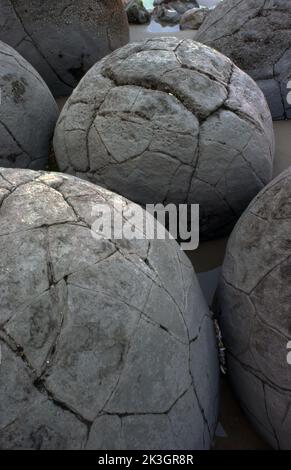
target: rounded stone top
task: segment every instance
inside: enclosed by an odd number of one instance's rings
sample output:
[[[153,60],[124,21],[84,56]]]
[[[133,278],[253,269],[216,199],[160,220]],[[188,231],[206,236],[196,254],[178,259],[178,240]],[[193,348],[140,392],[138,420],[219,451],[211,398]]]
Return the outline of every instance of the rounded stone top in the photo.
[[[80,79],[94,63],[115,49],[127,43],[129,38],[129,29],[126,14],[121,0],[73,0],[65,3],[58,0],[0,0],[0,14],[1,20],[0,39],[17,49],[38,71],[56,96],[69,95]]]
[[[0,142],[1,146],[0,155],[0,166],[36,169],[43,169],[47,166],[50,145],[59,112],[57,105],[47,86],[35,69],[11,47],[0,41]]]
[[[224,263],[219,293],[221,312],[221,325],[228,353],[229,372],[240,401],[254,425],[274,448],[291,449],[291,414],[290,410],[291,392],[291,360],[286,357],[291,348],[290,338],[291,254],[291,167],[266,187],[251,204],[241,218],[230,238]]]
[[[274,140],[271,116],[262,92],[253,81],[227,58],[213,49],[193,41],[167,37],[151,39],[128,45],[111,54],[94,66],[84,78],[66,103],[57,125],[54,141],[55,152],[60,169],[109,188],[141,204],[164,202],[201,204],[201,237],[210,238],[225,234],[258,191],[271,179],[274,147]]]
[[[287,0],[223,0],[208,16],[197,33],[196,40],[215,48],[229,57],[242,69],[254,78],[265,94],[267,99],[274,119],[291,118],[291,104],[287,102],[288,90],[287,86],[291,78],[290,62],[291,58],[291,32],[290,28],[291,18],[291,2]]]
[[[218,405],[218,370],[217,349],[212,320],[191,264],[174,240],[116,240],[93,236],[91,228],[102,203],[112,208],[112,216],[117,217],[130,205],[128,201],[102,188],[63,174],[0,169],[0,271],[1,299],[0,322],[1,365],[0,384],[0,445],[1,449],[155,449],[201,449],[210,447],[216,425]]]

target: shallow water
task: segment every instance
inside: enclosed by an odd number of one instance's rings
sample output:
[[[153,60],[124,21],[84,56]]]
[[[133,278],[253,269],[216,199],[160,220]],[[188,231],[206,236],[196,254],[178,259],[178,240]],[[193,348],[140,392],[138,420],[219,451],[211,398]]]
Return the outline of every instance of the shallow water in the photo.
[[[179,24],[175,25],[162,25],[152,20],[149,25],[146,26],[146,32],[149,33],[174,33],[179,31],[180,29]],[[218,4],[218,3],[223,0],[202,0],[198,3],[202,6],[212,7]],[[143,0],[144,6],[150,10],[152,10],[153,6],[153,1],[155,0]]]
[[[218,4],[221,0],[202,0],[199,2],[200,6],[205,6],[212,7]],[[153,0],[143,0],[144,6],[149,9],[152,9],[153,7]]]

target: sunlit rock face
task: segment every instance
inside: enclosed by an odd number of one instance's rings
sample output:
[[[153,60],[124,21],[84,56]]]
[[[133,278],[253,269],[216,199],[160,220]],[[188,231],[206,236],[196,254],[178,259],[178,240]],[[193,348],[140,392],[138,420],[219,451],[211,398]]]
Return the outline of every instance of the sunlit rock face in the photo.
[[[74,87],[90,67],[98,60],[115,49],[122,46],[128,42],[129,36],[127,17],[121,0],[73,0],[65,3],[58,0],[0,0],[0,39],[17,49],[39,72],[55,95],[69,95]]]
[[[264,96],[253,80],[238,68],[226,57],[214,50],[191,40],[179,40],[175,38],[159,38],[128,45],[105,58],[89,71],[67,102],[59,119],[55,134],[54,144],[57,160],[61,170],[84,178],[113,190],[142,205],[151,203],[200,204],[200,230],[202,238],[214,238],[229,232],[237,219],[252,199],[271,178],[274,148],[272,120]]]
[[[274,119],[280,119],[291,118],[291,104],[287,102],[288,88],[288,83],[291,79],[290,63],[291,59],[291,32],[290,28],[291,18],[291,3],[287,0],[224,0],[211,13],[199,29],[196,40],[215,48],[232,59],[236,65],[253,77],[264,92],[268,102]],[[291,87],[290,83],[289,92]]]
[[[272,182],[255,198],[238,223],[230,238],[224,263],[219,292],[221,315],[221,326],[228,353],[228,363],[229,373],[235,390],[245,411],[257,429],[274,448],[291,449],[291,412],[290,408],[291,396],[291,328],[290,315],[291,277],[291,167]]]
[[[43,169],[47,166],[50,146],[55,126],[58,116],[58,109],[55,101],[47,86],[35,69],[21,56],[9,46],[0,41],[0,166],[7,167],[38,169]]]
[[[182,449],[207,449],[211,446],[217,421],[219,377],[216,341],[212,319],[191,264],[174,240],[121,239],[116,241],[93,233],[91,229],[101,204],[110,207],[114,218],[128,208],[130,202],[109,191],[68,175],[20,170],[0,169],[1,212],[0,217],[0,284],[1,298],[0,321],[1,370],[0,379],[0,449]],[[136,227],[143,234],[143,226]]]

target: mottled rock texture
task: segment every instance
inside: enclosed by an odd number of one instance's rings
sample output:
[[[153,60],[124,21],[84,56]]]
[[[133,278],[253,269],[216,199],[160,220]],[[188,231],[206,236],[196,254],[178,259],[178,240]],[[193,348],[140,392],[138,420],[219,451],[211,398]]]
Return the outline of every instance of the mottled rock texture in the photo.
[[[206,449],[210,447],[216,425],[218,404],[218,370],[217,351],[212,319],[190,262],[173,240],[137,241],[95,239],[90,229],[95,220],[93,214],[98,204],[118,205],[117,211],[127,207],[128,201],[104,189],[67,175],[21,170],[0,169],[1,210],[0,215],[0,342],[2,355],[0,369],[0,449]]]
[[[206,8],[192,8],[184,13],[181,17],[180,20],[180,29],[183,30],[192,29],[197,30],[205,20],[208,15],[210,11],[210,9]]]
[[[128,20],[130,24],[145,24],[149,22],[150,22],[151,16],[151,15],[144,6],[143,1],[141,0],[130,0],[126,2],[125,9],[125,10],[127,14]]]
[[[152,14],[153,19],[158,22],[162,24],[178,24],[181,17],[186,11],[199,6],[196,0],[155,0],[153,3],[154,8]]]
[[[0,41],[0,158],[0,167],[9,167],[37,169],[43,169],[47,166],[49,150],[55,126],[58,116],[58,109],[56,103],[47,86],[33,67],[13,49]]]
[[[228,349],[228,366],[231,379],[242,405],[250,419],[259,431],[274,448],[291,449],[291,367],[287,360],[287,344],[291,339],[290,305],[291,291],[291,167],[265,188],[251,204],[238,223],[230,239],[227,250],[219,292],[221,311],[221,324],[225,342]]]
[[[216,51],[191,40],[179,40],[175,38],[161,38],[128,45],[105,58],[89,71],[67,102],[59,119],[55,134],[54,145],[58,163],[62,171],[68,172],[109,188],[140,204],[163,202],[200,204],[202,238],[211,238],[222,235],[229,231],[241,213],[251,200],[270,179],[272,173],[273,147],[273,130],[271,116],[262,92],[251,79],[228,59]]]
[[[215,48],[229,57],[242,69],[254,78],[265,94],[267,99],[274,119],[291,118],[291,105],[287,103],[287,84],[291,77],[291,69],[290,65],[291,57],[291,2],[287,0],[225,0],[212,11],[199,30],[195,39]]]
[[[30,62],[38,71],[56,96],[69,95],[80,79],[94,63],[115,49],[127,43],[129,38],[129,32],[126,14],[121,0],[68,0],[64,1],[54,0],[0,0],[0,39],[12,46]]]

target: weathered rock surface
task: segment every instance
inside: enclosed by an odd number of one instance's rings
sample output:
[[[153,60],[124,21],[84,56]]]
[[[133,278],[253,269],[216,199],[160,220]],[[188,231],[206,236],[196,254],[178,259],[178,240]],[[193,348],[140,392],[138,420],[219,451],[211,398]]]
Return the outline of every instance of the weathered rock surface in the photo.
[[[95,62],[114,50],[128,42],[129,36],[127,17],[121,0],[72,0],[64,3],[58,0],[0,0],[0,39],[13,47],[35,67],[56,96],[69,95],[80,79]]]
[[[55,154],[61,170],[92,181],[113,190],[141,204],[164,202],[200,204],[202,237],[210,238],[227,233],[251,200],[270,179],[272,174],[273,146],[273,129],[271,116],[262,92],[251,79],[228,59],[216,51],[191,40],[179,40],[175,38],[159,38],[125,46],[104,59],[89,71],[67,102],[58,122],[54,139]]]
[[[154,8],[152,15],[154,20],[163,24],[178,24],[180,20],[182,15],[188,10],[198,7],[199,9],[199,5],[196,0],[155,0],[153,4]]]
[[[58,115],[58,109],[56,103],[47,86],[33,67],[13,49],[0,41],[0,126],[0,166],[7,167],[38,169],[44,169],[47,164],[50,145]]]
[[[0,449],[206,449],[210,447],[216,425],[218,405],[218,370],[217,351],[212,319],[191,264],[174,240],[113,240],[93,237],[91,227],[99,204],[109,204],[115,217],[128,205],[128,201],[102,188],[66,175],[22,170],[0,169],[1,214],[0,219],[0,293],[1,297],[0,326],[1,363],[0,370]]]
[[[145,24],[149,22],[151,18],[150,14],[144,6],[142,0],[130,0],[126,2],[125,9],[125,10],[127,14],[128,20],[130,24]]]
[[[287,101],[288,90],[287,85],[291,77],[290,61],[291,57],[291,2],[287,0],[225,0],[216,7],[207,18],[199,30],[196,39],[201,42],[215,48],[229,57],[242,69],[254,78],[265,94],[267,99],[274,119],[291,118],[291,106]]]
[[[192,29],[197,30],[205,20],[208,15],[210,11],[208,8],[194,8],[192,9],[187,11],[181,16],[180,21],[180,28],[181,30]]]
[[[228,362],[230,377],[242,405],[250,419],[259,431],[274,448],[291,449],[291,365],[287,363],[287,345],[291,337],[290,314],[291,282],[291,167],[265,188],[254,200],[241,218],[232,234],[228,245],[219,292],[221,312],[221,324],[228,353]]]

